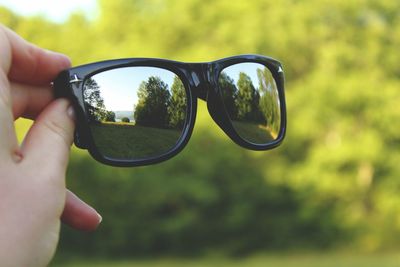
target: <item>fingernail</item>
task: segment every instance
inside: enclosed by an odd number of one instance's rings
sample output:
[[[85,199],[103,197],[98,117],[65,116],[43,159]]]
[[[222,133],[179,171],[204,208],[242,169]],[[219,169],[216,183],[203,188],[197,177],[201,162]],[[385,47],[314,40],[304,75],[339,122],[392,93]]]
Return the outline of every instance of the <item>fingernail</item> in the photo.
[[[102,221],[102,216],[98,213],[97,212],[98,219],[98,223],[99,225]]]
[[[67,115],[73,120],[77,119],[76,118],[75,113],[75,111],[72,105],[70,105],[67,109]]]
[[[49,54],[54,55],[58,57],[59,57],[61,65],[64,68],[69,68],[71,65],[71,59],[67,56],[61,53],[46,49],[44,50]]]
[[[21,148],[17,148],[12,155],[12,157],[15,163],[18,163],[22,161],[23,157],[22,153],[20,149]]]

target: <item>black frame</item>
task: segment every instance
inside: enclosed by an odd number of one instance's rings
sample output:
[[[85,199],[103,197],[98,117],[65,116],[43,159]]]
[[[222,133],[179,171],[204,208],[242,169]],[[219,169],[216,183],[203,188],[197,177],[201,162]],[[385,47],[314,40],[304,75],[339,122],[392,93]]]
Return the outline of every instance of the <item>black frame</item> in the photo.
[[[55,97],[64,97],[70,100],[76,111],[76,118],[75,145],[82,149],[87,149],[94,158],[102,163],[114,166],[127,167],[154,164],[169,159],[181,151],[188,142],[193,131],[197,108],[197,98],[206,101],[208,110],[212,118],[223,131],[237,144],[245,148],[255,150],[267,150],[276,147],[283,141],[286,131],[286,108],[284,92],[284,76],[281,63],[273,58],[259,55],[241,55],[203,63],[186,63],[170,60],[150,58],[132,58],[111,60],[93,63],[75,67],[62,71],[54,81]],[[83,95],[83,86],[86,79],[96,74],[107,70],[134,66],[140,66],[157,67],[169,70],[178,75],[185,87],[188,101],[188,110],[183,133],[174,148],[157,157],[135,160],[118,160],[105,157],[96,148],[86,116]],[[225,68],[232,65],[247,62],[260,63],[269,69],[276,83],[279,95],[281,114],[281,124],[279,134],[276,140],[264,145],[255,144],[242,139],[234,129],[224,106],[218,84],[218,79],[221,71]]]

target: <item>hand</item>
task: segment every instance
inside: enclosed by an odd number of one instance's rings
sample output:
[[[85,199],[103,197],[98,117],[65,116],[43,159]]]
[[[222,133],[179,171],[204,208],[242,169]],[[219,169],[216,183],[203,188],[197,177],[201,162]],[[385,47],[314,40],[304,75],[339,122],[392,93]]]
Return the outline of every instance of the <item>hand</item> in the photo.
[[[0,256],[1,266],[44,266],[48,264],[54,254],[58,242],[60,227],[60,218],[72,227],[83,230],[90,230],[95,229],[102,219],[94,209],[87,205],[66,189],[65,184],[65,175],[74,127],[73,110],[67,100],[63,99],[54,100],[50,83],[61,70],[70,67],[70,60],[62,55],[41,49],[27,42],[7,28],[0,25]],[[35,121],[20,147],[17,141],[13,121],[21,116]]]

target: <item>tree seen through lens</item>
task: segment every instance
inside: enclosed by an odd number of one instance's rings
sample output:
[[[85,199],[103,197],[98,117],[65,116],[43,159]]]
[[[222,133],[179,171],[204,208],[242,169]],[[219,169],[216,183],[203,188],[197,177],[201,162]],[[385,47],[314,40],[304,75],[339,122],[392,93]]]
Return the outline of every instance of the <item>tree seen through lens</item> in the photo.
[[[280,115],[280,108],[279,97],[275,82],[268,68],[260,68],[261,64],[249,63],[233,65],[240,71],[227,68],[219,75],[219,84],[225,108],[229,116],[236,131],[246,140],[257,143],[266,143],[276,138],[279,133],[281,120]],[[253,80],[250,76],[250,70],[245,68],[245,65],[251,66],[251,70],[258,81],[258,87],[254,85]],[[237,77],[237,82],[233,79]]]
[[[167,78],[156,75],[149,75],[142,77],[134,72],[131,73],[139,77],[140,83],[136,85],[123,84],[130,90],[125,91],[113,90],[114,85],[121,87],[116,81],[113,85],[112,77],[116,80],[117,76],[110,75],[112,71],[107,71],[95,75],[85,81],[84,88],[85,107],[95,143],[100,153],[108,157],[123,159],[136,159],[150,157],[164,153],[173,147],[180,137],[186,116],[186,91],[179,77],[171,74]],[[131,110],[125,110],[122,104],[115,107],[110,106],[110,93],[113,98],[118,94],[118,99],[132,98]],[[107,76],[111,77],[106,83],[104,81]],[[133,93],[137,97],[132,97]]]
[[[146,81],[142,82],[138,91],[138,98],[139,100],[137,105],[134,109],[134,117],[136,124],[146,126],[166,128],[182,128],[186,117],[186,94],[185,89],[179,77],[175,76],[171,89],[172,94],[169,91],[168,85],[162,81],[159,77],[152,76]]]
[[[167,112],[169,103],[170,95],[168,89],[168,85],[162,81],[159,77],[152,76],[145,82],[144,80],[141,84],[138,91],[138,97],[139,101],[134,111],[134,117],[136,124],[145,126],[162,127],[166,127],[169,125],[168,114]]]
[[[106,108],[104,104],[104,100],[101,96],[100,87],[94,79],[90,78],[85,81],[85,89],[83,93],[85,101],[85,106],[89,122],[90,121],[99,121],[97,122],[104,121],[115,122],[115,112],[106,110]]]

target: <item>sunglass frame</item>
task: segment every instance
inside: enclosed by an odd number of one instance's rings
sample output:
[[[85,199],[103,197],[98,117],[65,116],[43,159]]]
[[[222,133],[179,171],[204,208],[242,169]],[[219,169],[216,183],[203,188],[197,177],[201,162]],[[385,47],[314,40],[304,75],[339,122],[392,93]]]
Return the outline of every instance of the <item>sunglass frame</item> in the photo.
[[[281,144],[285,136],[287,123],[285,95],[284,90],[284,75],[281,63],[273,58],[259,55],[240,55],[203,63],[187,63],[163,59],[151,58],[132,58],[109,60],[78,66],[62,71],[54,81],[55,97],[64,97],[70,100],[76,112],[76,127],[74,141],[75,145],[82,149],[87,149],[93,158],[102,163],[113,166],[124,167],[140,166],[158,163],[167,160],[179,153],[187,144],[192,134],[195,122],[197,109],[197,98],[205,100],[210,115],[217,124],[235,143],[245,148],[253,150],[266,150],[274,148]],[[108,70],[133,66],[138,67],[156,67],[171,71],[180,78],[185,87],[187,99],[187,114],[182,134],[175,146],[166,152],[155,157],[139,159],[115,159],[104,156],[97,148],[89,126],[88,118],[85,114],[85,106],[83,94],[83,87],[86,80],[96,74]],[[236,64],[250,62],[262,64],[269,69],[276,83],[279,96],[281,117],[280,130],[276,139],[266,144],[255,144],[244,139],[236,132],[226,111],[218,84],[219,75],[224,68]]]

